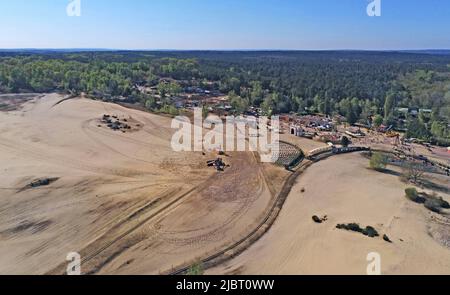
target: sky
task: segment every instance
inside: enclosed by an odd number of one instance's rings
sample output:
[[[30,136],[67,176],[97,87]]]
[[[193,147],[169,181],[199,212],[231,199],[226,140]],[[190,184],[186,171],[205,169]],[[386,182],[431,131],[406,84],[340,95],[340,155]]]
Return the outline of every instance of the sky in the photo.
[[[301,50],[357,49],[370,50],[431,49],[450,49],[450,0],[381,0],[381,16],[368,17],[367,6],[375,0],[80,0],[81,16],[67,16],[67,6],[77,0],[0,0],[0,48],[94,48],[119,49],[236,50],[270,49]]]

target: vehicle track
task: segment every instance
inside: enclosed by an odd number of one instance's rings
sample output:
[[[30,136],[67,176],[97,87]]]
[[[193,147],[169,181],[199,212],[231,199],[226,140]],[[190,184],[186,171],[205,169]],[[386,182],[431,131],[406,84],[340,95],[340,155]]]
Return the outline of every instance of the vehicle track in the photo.
[[[231,167],[232,171],[229,170],[224,173],[232,174],[225,176],[221,174],[216,175],[214,180],[207,186],[197,192],[205,198],[214,198],[214,195],[226,195],[235,199],[224,201],[227,203],[234,203],[238,204],[227,219],[223,221],[220,225],[214,224],[198,228],[182,231],[159,231],[161,234],[170,235],[188,234],[197,231],[203,231],[215,228],[212,232],[216,232],[226,227],[238,219],[248,211],[253,203],[259,198],[264,189],[264,185],[262,172],[259,166],[257,166],[255,179],[250,179],[256,185],[255,189],[249,191],[245,188],[250,184],[242,182],[249,180],[242,177],[242,176],[247,174],[240,169],[245,169],[246,163],[243,166],[240,160],[236,160],[236,167]],[[172,238],[172,242],[187,240],[183,239]],[[222,187],[225,182],[230,191],[222,191],[227,189]],[[252,164],[256,164],[256,159],[253,159]],[[221,183],[216,185],[216,181]],[[238,191],[235,189],[241,189]],[[200,235],[204,236],[205,234]]]
[[[142,216],[153,209],[154,200],[142,207],[131,213],[125,218],[120,221],[109,230],[90,244],[85,247],[79,252],[83,258],[82,261],[82,265],[87,268],[86,274],[97,274],[101,269],[114,260],[111,257],[115,258],[121,255],[116,251],[109,255],[105,252],[116,243],[125,242],[126,244],[126,238],[135,232],[147,223],[163,214],[171,208],[176,206],[193,192],[199,188],[198,186],[192,188],[181,194],[181,195],[171,199],[156,211],[141,219]],[[162,200],[168,197],[176,195],[183,188],[179,187],[178,188],[167,190],[155,198]],[[53,275],[64,274],[66,270],[66,263],[62,263],[46,274],[48,275]],[[123,229],[121,227],[126,227],[129,223],[137,220],[137,224],[128,229]],[[214,176],[212,176],[200,185],[201,188],[209,183]],[[124,230],[122,234],[116,235],[113,233],[119,231]],[[102,254],[106,255],[104,260],[98,257]],[[147,236],[154,235],[157,233],[148,232]],[[94,266],[89,266],[90,261],[94,261]],[[101,260],[97,263],[93,260],[98,259]],[[126,247],[121,250],[124,251],[130,247]],[[142,240],[133,242],[136,244]]]
[[[307,160],[305,159],[289,177],[285,181],[274,203],[261,222],[247,235],[243,238],[229,246],[201,260],[204,269],[210,268],[233,258],[240,254],[266,234],[276,220],[288,196],[298,177],[305,172],[307,168],[320,161],[327,159],[329,157],[322,159],[318,159],[315,161]],[[190,269],[190,265],[185,265],[175,269],[169,270],[163,273],[165,274],[172,275],[180,275],[185,273]],[[341,154],[336,154],[335,156],[343,155]],[[354,151],[358,153],[363,151]]]

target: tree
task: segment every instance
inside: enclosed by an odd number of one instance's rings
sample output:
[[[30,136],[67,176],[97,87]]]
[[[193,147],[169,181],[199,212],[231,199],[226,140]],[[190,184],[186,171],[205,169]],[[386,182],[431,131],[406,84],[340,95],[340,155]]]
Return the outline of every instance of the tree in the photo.
[[[149,110],[154,109],[156,106],[156,101],[154,97],[149,97],[145,102],[145,107]]]
[[[450,134],[449,130],[447,126],[448,125],[443,122],[435,121],[432,124],[431,128],[431,132],[434,137],[439,138],[446,138],[450,136]]]
[[[275,106],[272,96],[268,95],[267,95],[264,100],[261,106],[262,110],[265,115],[269,117],[272,116],[273,112],[274,112]]]
[[[382,154],[383,153],[376,152],[375,154],[374,152],[370,160],[370,167],[375,170],[380,171],[384,170],[386,167],[388,163],[388,159],[386,155]]]
[[[249,104],[248,105],[248,101],[244,98],[240,97],[241,96],[236,95],[234,91],[232,91],[229,93],[229,97],[230,103],[233,109],[235,114],[239,115],[244,113],[247,109]]]
[[[164,83],[165,82],[160,82],[157,87],[159,94],[162,97],[160,98],[165,98],[169,91],[168,88],[168,84]]]
[[[250,93],[251,99],[251,103],[254,105],[258,106],[262,103],[263,97],[263,91],[261,83],[258,81],[253,81],[251,84],[252,88],[251,95]]]
[[[382,125],[383,121],[383,117],[380,115],[376,115],[373,121],[374,126],[378,128],[379,127]]]
[[[416,138],[428,140],[430,136],[429,132],[424,123],[420,120],[416,118],[411,118],[413,119],[410,119],[407,126],[408,131],[407,129],[406,137],[411,138]]]
[[[203,119],[206,119],[208,117],[209,113],[208,107],[204,105],[202,107],[202,115]]]
[[[414,202],[418,202],[419,200],[419,196],[417,191],[416,188],[409,188],[405,189],[405,194],[408,199]]]
[[[175,96],[179,94],[182,90],[181,86],[176,82],[171,82],[169,85],[168,90],[169,88],[169,92],[171,95],[175,95]]]
[[[339,103],[339,107],[341,115],[345,116],[348,122],[348,123],[353,124],[357,122],[358,117],[355,113],[355,109],[352,104],[352,100],[350,98],[346,98]]]
[[[391,124],[393,116],[395,104],[395,97],[393,93],[391,91],[386,97],[384,107],[384,120],[386,124]]]

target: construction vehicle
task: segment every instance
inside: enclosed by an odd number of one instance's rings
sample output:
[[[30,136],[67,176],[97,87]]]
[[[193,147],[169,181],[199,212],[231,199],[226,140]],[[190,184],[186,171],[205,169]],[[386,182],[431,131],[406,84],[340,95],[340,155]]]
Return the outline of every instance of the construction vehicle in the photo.
[[[224,171],[224,170],[226,166],[227,165],[223,162],[222,158],[217,158],[216,160],[212,160],[208,161],[207,162],[208,167],[215,167],[219,172]]]
[[[392,131],[388,131],[386,134],[387,137],[392,138],[399,137],[400,135],[399,133]]]

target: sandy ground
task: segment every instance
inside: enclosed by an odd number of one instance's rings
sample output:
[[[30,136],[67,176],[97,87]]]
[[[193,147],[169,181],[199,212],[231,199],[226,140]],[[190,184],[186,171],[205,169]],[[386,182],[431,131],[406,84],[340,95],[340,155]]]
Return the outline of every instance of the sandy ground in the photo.
[[[445,247],[441,238],[449,239],[450,220],[440,215],[431,213],[422,206],[411,202],[404,197],[405,184],[396,176],[377,172],[367,169],[369,162],[358,153],[333,157],[313,165],[299,178],[274,225],[265,236],[236,258],[218,267],[208,270],[208,274],[350,274],[365,275],[368,263],[366,259],[369,252],[377,252],[381,254],[381,266],[383,274],[450,274],[450,247]],[[381,235],[387,234],[394,243],[386,243],[382,238],[370,238],[360,234],[336,229],[336,224],[355,222],[364,227],[370,225],[376,228]],[[328,221],[322,224],[316,224],[311,220],[312,215],[328,216]],[[445,199],[450,200],[450,196],[440,193]]]
[[[74,99],[61,102],[62,96],[53,94],[31,100],[27,95],[24,105],[19,97],[7,97],[15,107],[0,113],[0,274],[63,274],[66,268],[66,255],[70,252],[80,252],[82,259],[82,272],[89,274],[158,274],[207,256],[241,238],[259,223],[280,190],[288,172],[271,164],[259,164],[254,153],[231,153],[223,159],[231,166],[221,173],[205,166],[206,161],[218,156],[213,153],[181,153],[171,151],[170,140],[174,130],[170,129],[170,119],[115,105],[84,99]],[[382,256],[382,271],[387,274],[450,274],[449,220],[403,198],[405,185],[396,176],[367,170],[368,160],[357,154],[334,157],[313,165],[298,180],[276,222],[266,235],[238,257],[207,272],[213,274],[233,273],[254,274],[365,274],[367,265],[366,257],[369,252],[379,252]],[[372,239],[358,234],[335,229],[336,224],[351,222],[374,226],[382,235],[386,233],[394,242],[390,244],[380,238]],[[116,115],[139,125],[130,132],[113,131],[98,122],[104,114]],[[310,140],[286,135],[281,137],[307,151],[326,145]],[[49,185],[31,189],[26,187],[32,180],[49,177],[58,179]],[[319,225],[312,222],[312,215],[328,216],[328,221]],[[437,179],[440,185],[446,185],[445,180]]]
[[[170,129],[170,119],[110,104],[84,99],[73,99],[57,104],[63,98],[55,93],[26,103],[21,110],[0,113],[0,274],[61,274],[65,272],[67,253],[75,251],[82,255],[82,273],[101,274],[155,274],[194,260],[244,235],[268,208],[283,177],[282,170],[258,163],[252,153],[231,154],[224,160],[232,167],[219,174],[212,168],[205,167],[206,161],[217,156],[212,154],[172,152],[170,140],[174,130]],[[127,133],[113,131],[104,126],[99,127],[98,120],[104,113],[141,122],[139,131]],[[59,179],[50,185],[32,189],[22,189],[34,179],[54,176]]]

